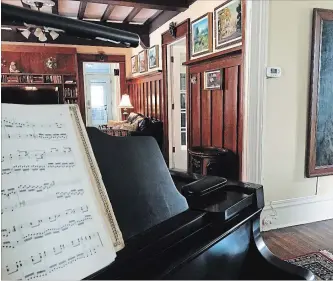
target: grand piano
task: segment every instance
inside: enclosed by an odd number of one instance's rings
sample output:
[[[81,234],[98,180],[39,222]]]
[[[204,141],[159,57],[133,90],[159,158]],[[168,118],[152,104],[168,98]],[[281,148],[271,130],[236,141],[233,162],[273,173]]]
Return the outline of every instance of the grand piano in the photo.
[[[172,173],[168,169],[156,141],[150,137],[112,137],[94,128],[87,128],[88,135],[119,225],[125,241],[125,247],[117,253],[117,259],[110,265],[87,279],[105,280],[116,279],[190,279],[194,280],[207,279],[279,279],[291,280],[300,279],[314,280],[315,276],[309,271],[281,260],[272,254],[265,244],[260,233],[260,214],[264,206],[263,186],[255,184],[231,181],[219,177]],[[175,181],[186,183],[177,190]]]

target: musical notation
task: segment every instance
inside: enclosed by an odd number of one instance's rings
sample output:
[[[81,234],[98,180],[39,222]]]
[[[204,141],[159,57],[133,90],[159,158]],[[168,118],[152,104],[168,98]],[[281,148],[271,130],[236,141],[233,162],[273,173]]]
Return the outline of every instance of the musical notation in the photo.
[[[89,169],[82,151],[82,141],[78,133],[77,125],[71,118],[71,112],[68,108],[60,106],[52,106],[48,108],[36,106],[2,105],[2,142],[1,169],[2,175],[1,198],[1,215],[2,219],[1,230],[1,248],[4,253],[2,261],[2,271],[7,279],[13,280],[52,279],[81,279],[107,265],[114,258],[115,254],[110,233],[106,231],[104,218],[95,196],[94,184],[91,180]]]
[[[11,275],[18,272],[26,267],[31,266],[38,264],[43,264],[47,265],[47,261],[51,258],[59,255],[74,248],[79,248],[79,253],[67,259],[60,262],[61,265],[69,261],[74,262],[79,259],[84,257],[87,252],[91,254],[90,250],[99,248],[104,246],[103,245],[98,232],[95,232],[84,236],[80,236],[75,239],[73,239],[67,243],[63,244],[58,244],[45,250],[29,256],[29,258],[21,259],[14,262],[6,265],[5,268],[8,275]],[[57,269],[57,264],[59,267],[59,263],[45,266],[44,270],[49,273]],[[86,244],[89,248],[85,251],[84,247]],[[30,273],[25,275],[25,280]],[[93,245],[91,248],[89,246]]]
[[[47,191],[50,189],[62,186],[74,185],[78,183],[76,180],[72,180],[68,181],[56,181],[46,182],[42,184],[36,184],[28,185],[30,184],[19,185],[19,186],[15,188],[15,187],[5,189],[1,189],[1,195],[3,199],[7,199],[9,200],[12,198],[16,198],[21,195],[28,194],[38,193]]]
[[[82,189],[73,189],[69,191],[59,192],[54,193],[56,194],[49,193],[42,197],[36,198],[29,200],[20,200],[18,199],[17,203],[7,206],[2,206],[1,213],[13,211],[19,208],[36,205],[47,202],[59,199],[65,199],[77,196],[80,196],[84,194],[84,190]]]
[[[51,140],[55,141],[60,140],[66,140],[68,137],[69,136],[65,133],[28,133],[24,134],[18,133],[4,133],[3,136],[3,138],[10,139],[20,139],[24,140],[29,139],[34,139]]]
[[[8,228],[1,229],[2,237],[3,239],[8,237],[12,234],[16,233],[19,229],[23,229],[36,228],[37,226],[41,226],[56,222],[60,219],[62,219],[72,215],[79,215],[87,213],[89,209],[87,205],[83,205],[76,208],[68,209],[62,212],[57,213],[37,220],[27,222],[23,224],[20,224],[14,225]]]
[[[49,129],[56,128],[60,129],[65,127],[66,126],[62,123],[55,122],[53,123],[35,124],[37,123],[30,122],[24,121],[26,122],[18,122],[13,119],[11,120],[4,118],[2,120],[2,127],[9,128],[47,128]]]
[[[82,219],[78,220],[70,220],[69,222],[57,227],[45,229],[44,231],[33,233],[28,234],[24,236],[20,239],[8,240],[2,240],[2,248],[10,248],[14,249],[16,247],[25,243],[27,243],[34,240],[35,239],[41,239],[49,235],[64,232],[74,227],[82,225],[88,220],[92,220],[92,216],[88,214],[89,215],[85,215]],[[39,220],[38,223],[40,223]]]
[[[43,150],[33,150],[29,151],[23,150],[18,150],[17,153],[11,153],[6,156],[2,156],[2,162],[7,161],[29,160],[32,159],[38,161],[54,157],[60,157],[67,156],[72,153],[72,149],[69,147],[64,147],[61,149],[55,148],[51,148],[47,151]]]
[[[47,169],[56,168],[72,168],[76,165],[75,164],[74,162],[51,162],[44,165],[13,165],[13,167],[11,168],[2,168],[2,175],[6,175],[14,173],[23,172],[29,172],[46,171]]]

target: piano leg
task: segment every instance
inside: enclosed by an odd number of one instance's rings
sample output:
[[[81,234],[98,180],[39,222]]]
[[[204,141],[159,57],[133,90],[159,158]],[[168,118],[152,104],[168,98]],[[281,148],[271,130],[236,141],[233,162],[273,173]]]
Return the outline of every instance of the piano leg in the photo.
[[[285,280],[315,280],[314,274],[308,270],[294,265],[282,260],[277,257],[269,250],[264,241],[260,232],[260,216],[254,218],[252,222],[252,227],[250,243],[247,255],[243,269],[241,274],[240,279],[265,279],[278,280],[276,279]]]

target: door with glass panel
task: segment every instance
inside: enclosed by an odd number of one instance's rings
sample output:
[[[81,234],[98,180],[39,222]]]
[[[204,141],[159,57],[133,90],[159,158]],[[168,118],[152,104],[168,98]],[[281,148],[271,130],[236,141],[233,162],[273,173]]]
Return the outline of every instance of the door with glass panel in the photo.
[[[169,93],[170,97],[169,102],[169,106],[171,109],[171,119],[169,131],[169,136],[171,136],[171,155],[170,168],[185,171],[187,170],[187,133],[186,92],[186,67],[182,65],[186,60],[186,48],[185,39],[183,39],[170,46],[169,51],[169,58],[170,66],[168,74],[169,80]]]
[[[85,84],[86,114],[86,118],[87,126],[92,126],[97,127],[100,125],[105,125],[112,115],[111,111],[113,107],[112,103],[112,99],[110,99],[111,87],[111,80],[109,75],[93,74],[85,74]]]

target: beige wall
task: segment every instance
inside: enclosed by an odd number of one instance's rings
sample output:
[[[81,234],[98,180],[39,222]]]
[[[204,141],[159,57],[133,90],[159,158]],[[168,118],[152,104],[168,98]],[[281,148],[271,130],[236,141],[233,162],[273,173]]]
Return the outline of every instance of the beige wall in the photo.
[[[129,76],[131,71],[130,60],[132,49],[128,48],[120,48],[106,47],[90,46],[74,45],[52,44],[29,43],[15,42],[1,42],[2,45],[20,45],[24,44],[25,45],[36,46],[65,47],[70,47],[75,48],[77,49],[77,53],[82,54],[98,54],[98,52],[103,52],[107,55],[125,55],[126,57],[126,74],[127,78]]]
[[[182,22],[188,18],[192,21],[209,12],[214,12],[214,8],[220,5],[226,1],[208,0],[198,0],[190,6],[187,10],[179,14],[164,24],[156,30],[150,35],[150,46],[159,45],[160,50],[159,53],[160,54],[159,59],[159,69],[162,69],[161,44],[161,35],[166,31],[168,31],[170,22],[174,21],[178,24]],[[141,45],[133,50],[132,55],[136,55],[142,50]],[[214,48],[213,52],[216,52],[215,47],[215,42],[213,42],[213,48]],[[133,76],[137,76],[145,73],[136,73],[138,74],[133,74]],[[155,68],[147,71],[149,72],[158,70]],[[217,51],[221,51],[228,48],[220,49]],[[233,47],[241,44],[238,44],[231,47]],[[201,56],[197,56],[197,58]],[[204,56],[206,55],[201,55]]]
[[[317,178],[304,178],[307,123],[307,114],[309,90],[312,22],[312,8],[322,8],[333,9],[333,1],[305,1],[291,0],[287,1],[271,0],[270,5],[268,65],[273,66],[281,66],[283,75],[279,78],[267,80],[267,91],[264,120],[264,139],[263,164],[264,186],[266,202],[280,200],[310,196],[316,195],[316,188],[318,195],[333,197],[333,176],[319,177],[317,186]]]

